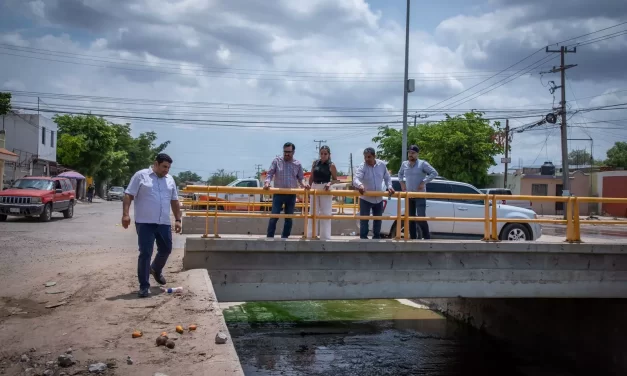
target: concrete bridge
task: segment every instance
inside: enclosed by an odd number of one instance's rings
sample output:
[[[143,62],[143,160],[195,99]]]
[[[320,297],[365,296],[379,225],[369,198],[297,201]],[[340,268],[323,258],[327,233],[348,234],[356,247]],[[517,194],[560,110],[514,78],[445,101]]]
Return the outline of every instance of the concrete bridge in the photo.
[[[489,243],[477,241],[375,241],[343,240],[323,241],[294,239],[267,241],[263,238],[242,236],[217,239],[187,238],[183,265],[187,269],[201,268],[208,269],[218,300],[222,302],[239,301],[341,299],[405,298],[627,298],[627,244],[590,243],[580,244],[529,242],[509,242]]]

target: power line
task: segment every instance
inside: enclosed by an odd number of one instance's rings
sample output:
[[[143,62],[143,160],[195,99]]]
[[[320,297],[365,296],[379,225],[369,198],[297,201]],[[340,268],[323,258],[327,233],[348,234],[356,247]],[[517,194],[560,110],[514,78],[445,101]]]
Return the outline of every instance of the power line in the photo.
[[[429,107],[432,108],[448,101],[470,90],[487,82],[498,75],[510,69],[535,55],[545,49],[545,47],[542,47],[503,70],[496,74],[466,89],[459,93],[452,96]],[[616,25],[585,34],[546,46],[546,48],[553,45],[557,44],[561,44],[565,42],[577,39],[594,34],[616,27],[623,25],[625,22]],[[470,99],[475,99],[480,96],[488,92],[493,90],[493,89],[472,98]],[[510,77],[516,74],[521,71],[519,71],[510,76]],[[505,82],[503,85],[513,80]],[[503,86],[501,85],[494,88],[495,89],[498,87]],[[517,78],[521,76],[515,77]]]
[[[117,57],[102,56],[90,54],[83,54],[70,52],[6,44],[0,44],[0,48],[8,49],[14,51],[60,57],[65,57],[88,58],[84,60],[112,63],[118,63],[123,62],[150,67],[159,66],[171,67],[171,69],[194,69],[200,71],[212,73],[222,73],[243,72],[246,74],[272,74],[282,76],[287,76],[298,77],[301,75],[308,75],[304,77],[337,78],[342,78],[380,77],[396,76],[401,80],[403,73],[393,73],[395,72],[383,73],[345,72],[326,72],[260,69],[221,67],[212,66],[208,67],[201,64],[185,63],[161,61],[156,62],[134,59],[128,59]],[[453,71],[431,72],[409,72],[413,75],[423,75],[427,76],[438,75],[469,75],[469,77],[477,77],[477,73],[492,73],[496,71]]]

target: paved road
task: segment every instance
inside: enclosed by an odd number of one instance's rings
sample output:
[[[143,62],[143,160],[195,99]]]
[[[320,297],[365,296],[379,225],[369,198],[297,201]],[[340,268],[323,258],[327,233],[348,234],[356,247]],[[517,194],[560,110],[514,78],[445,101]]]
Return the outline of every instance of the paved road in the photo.
[[[57,212],[49,223],[40,223],[36,219],[12,218],[0,224],[0,339],[0,374],[24,374],[25,368],[35,368],[30,374],[42,374],[47,361],[56,362],[56,357],[70,347],[74,348],[74,355],[79,362],[75,369],[65,371],[72,375],[93,360],[104,362],[114,358],[118,365],[115,375],[166,373],[172,374],[170,367],[177,367],[186,375],[190,356],[203,361],[189,343],[190,347],[177,346],[177,355],[169,354],[154,346],[154,335],[164,330],[172,333],[176,324],[187,325],[193,322],[196,314],[184,307],[186,301],[160,293],[158,288],[153,287],[154,296],[148,299],[137,299],[137,239],[133,229],[124,230],[119,224],[121,217],[121,203],[101,202],[90,204],[77,204],[73,219],[65,219]],[[175,248],[164,274],[172,284],[186,285],[186,273],[181,273],[183,237],[175,236]],[[145,339],[133,340],[130,335],[136,328],[150,334]],[[135,368],[126,364],[126,358],[129,354],[135,360]],[[32,361],[22,363],[19,358],[25,353]],[[55,287],[44,287],[45,282],[56,282]],[[45,308],[57,303],[63,304],[54,308]]]

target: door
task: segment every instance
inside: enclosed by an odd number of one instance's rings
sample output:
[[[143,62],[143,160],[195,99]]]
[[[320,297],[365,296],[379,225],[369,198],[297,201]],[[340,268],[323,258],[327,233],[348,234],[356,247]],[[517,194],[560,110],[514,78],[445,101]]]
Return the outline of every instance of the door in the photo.
[[[474,218],[481,219],[485,218],[485,208],[483,200],[472,200],[454,199],[455,217],[458,218]],[[453,230],[456,235],[482,235],[484,232],[484,222],[469,222],[455,221]],[[471,186],[459,184],[452,184],[453,193],[458,194],[481,194],[481,192]]]
[[[63,188],[60,181],[56,180],[55,182],[54,180],[54,188],[53,210],[55,211],[59,211],[67,209],[68,203],[66,196],[65,190]],[[61,193],[58,193],[57,190],[61,190]]]
[[[560,214],[563,213],[564,207],[564,203],[562,202],[555,202],[555,208],[556,214]],[[563,185],[561,184],[557,184],[556,187],[556,196],[562,196],[563,194]]]
[[[454,208],[454,204],[449,199],[435,198],[427,199],[426,216],[431,217],[455,217]],[[432,234],[452,234],[454,229],[454,222],[448,221],[429,221],[429,229]],[[426,189],[428,193],[445,193],[449,194],[452,193],[451,184],[443,181],[433,181],[428,183]]]
[[[247,194],[235,193],[229,195],[230,199],[229,201],[237,202],[238,204],[234,205],[231,209],[244,211],[248,211],[249,207],[248,203],[257,201],[254,194]],[[244,188],[257,188],[257,180],[245,180],[236,184],[235,187]],[[250,210],[256,210],[257,208],[253,206],[250,206]]]

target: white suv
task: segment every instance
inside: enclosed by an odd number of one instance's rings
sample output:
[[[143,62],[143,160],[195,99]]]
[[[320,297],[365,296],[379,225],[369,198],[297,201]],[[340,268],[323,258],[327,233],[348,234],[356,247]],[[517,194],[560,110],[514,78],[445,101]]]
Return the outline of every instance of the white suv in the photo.
[[[427,199],[426,216],[436,217],[485,218],[484,200],[471,200],[439,199]],[[431,221],[428,225],[433,238],[482,238],[484,233],[484,222],[455,222]],[[519,241],[526,241],[537,240],[541,235],[541,225],[537,223],[517,223],[497,222],[497,229],[500,240]],[[427,184],[427,192],[434,193],[482,194],[478,189],[471,185],[465,183],[446,180],[440,178],[434,180]],[[534,219],[538,217],[533,210],[507,205],[497,204],[497,218]],[[385,198],[384,208],[384,216],[397,216],[397,197]],[[396,230],[396,221],[390,220],[383,220],[381,229],[382,235],[395,236]],[[401,190],[400,183],[397,177],[392,177],[393,188],[397,191]],[[401,209],[404,215],[404,198],[401,203]],[[419,225],[417,226],[418,238],[421,238]],[[403,227],[400,234],[403,235]]]

